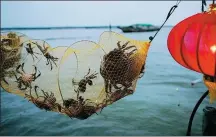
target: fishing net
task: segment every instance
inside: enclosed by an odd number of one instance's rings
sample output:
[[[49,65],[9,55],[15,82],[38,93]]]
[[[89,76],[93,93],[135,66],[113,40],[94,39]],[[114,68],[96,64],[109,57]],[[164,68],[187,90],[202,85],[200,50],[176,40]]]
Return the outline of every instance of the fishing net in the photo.
[[[3,59],[1,63],[1,75],[0,80],[1,86],[5,91],[25,97],[39,108],[48,111],[55,111],[67,115],[72,118],[85,119],[98,111],[124,97],[134,93],[135,91],[137,80],[143,75],[145,67],[145,62],[148,51],[150,45],[148,41],[140,41],[129,39],[117,33],[109,31],[102,33],[98,43],[85,40],[77,42],[67,47],[59,47],[53,48],[46,42],[42,40],[37,40],[31,39],[22,34],[13,32],[1,33],[1,58]]]

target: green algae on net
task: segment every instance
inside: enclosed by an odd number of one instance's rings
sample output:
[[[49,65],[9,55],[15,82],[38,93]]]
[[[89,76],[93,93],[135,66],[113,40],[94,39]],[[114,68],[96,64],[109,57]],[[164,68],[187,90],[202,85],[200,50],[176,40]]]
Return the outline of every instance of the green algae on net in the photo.
[[[149,41],[138,41],[127,38],[115,32],[108,31],[102,33],[98,43],[92,41],[84,40],[74,43],[70,46],[61,46],[53,48],[45,41],[32,39],[23,34],[15,32],[9,32],[1,33],[1,55],[3,60],[0,65],[1,67],[0,85],[7,92],[21,96],[27,99],[37,107],[49,111],[54,111],[68,116],[71,118],[85,119],[101,110],[105,107],[135,92],[137,80],[143,75],[145,66],[146,57],[150,46]]]

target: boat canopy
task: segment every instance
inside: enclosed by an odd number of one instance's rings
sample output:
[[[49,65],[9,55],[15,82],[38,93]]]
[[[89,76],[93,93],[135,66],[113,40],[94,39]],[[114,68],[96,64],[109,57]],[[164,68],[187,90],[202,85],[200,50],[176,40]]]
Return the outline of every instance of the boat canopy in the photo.
[[[151,24],[134,24],[131,26],[144,26],[142,27],[149,26],[154,26]]]

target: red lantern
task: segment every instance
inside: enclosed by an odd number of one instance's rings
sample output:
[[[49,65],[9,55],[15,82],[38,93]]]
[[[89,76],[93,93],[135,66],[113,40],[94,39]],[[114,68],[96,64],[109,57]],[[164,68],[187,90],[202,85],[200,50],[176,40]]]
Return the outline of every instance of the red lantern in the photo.
[[[199,13],[189,17],[185,19],[176,25],[171,31],[168,37],[168,47],[169,51],[172,56],[178,63],[187,68],[204,74],[212,76],[216,76],[216,4],[211,4],[209,10],[209,11],[203,13]]]

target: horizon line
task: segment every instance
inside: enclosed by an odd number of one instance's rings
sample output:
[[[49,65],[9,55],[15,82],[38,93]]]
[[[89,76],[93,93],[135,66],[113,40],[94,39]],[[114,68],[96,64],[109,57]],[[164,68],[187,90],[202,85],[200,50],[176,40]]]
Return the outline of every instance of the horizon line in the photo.
[[[94,28],[100,29],[101,27],[101,29],[105,28],[109,28],[110,26],[100,25],[96,26],[54,26],[48,27],[48,26],[28,27],[1,27],[1,30],[30,30],[39,29],[37,30],[42,29],[83,29],[81,28],[86,29],[96,29]],[[111,26],[112,28],[117,28],[119,26],[127,26],[125,25],[114,25],[116,26]],[[173,27],[173,25],[164,25],[166,26],[162,26],[165,27]]]

